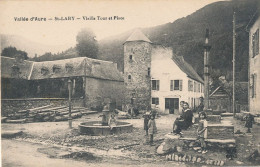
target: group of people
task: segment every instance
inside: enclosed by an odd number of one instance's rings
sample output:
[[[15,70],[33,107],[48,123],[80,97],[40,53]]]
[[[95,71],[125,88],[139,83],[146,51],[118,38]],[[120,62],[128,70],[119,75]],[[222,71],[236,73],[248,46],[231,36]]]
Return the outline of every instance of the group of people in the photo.
[[[189,104],[185,101],[181,101],[179,105],[183,108],[182,109],[179,116],[176,119],[173,124],[173,130],[172,132],[176,135],[178,135],[182,136],[182,130],[187,130],[193,123],[193,111],[189,108]],[[207,116],[205,112],[202,111],[204,107],[202,102],[198,107],[197,110],[200,119],[197,131],[197,136],[199,137],[196,139],[200,142],[201,148],[198,152],[207,153],[205,139],[206,138],[207,124],[206,118]],[[151,112],[147,112],[143,115],[144,119],[144,129],[147,137],[149,134],[149,142],[151,146],[153,143],[153,137],[154,135],[157,131],[155,120],[155,115],[150,113]]]
[[[176,118],[173,125],[173,132],[174,134],[182,136],[182,130],[186,130],[194,123],[193,118],[193,111],[189,108],[189,104],[186,102],[182,101],[181,100],[180,105],[182,108],[179,117]],[[207,120],[206,122],[207,115],[203,110],[204,106],[202,102],[197,108],[197,110],[199,117],[200,120],[199,120],[197,132],[197,140],[200,142],[201,148],[198,152],[206,153],[207,152],[206,147],[205,138],[207,138]]]

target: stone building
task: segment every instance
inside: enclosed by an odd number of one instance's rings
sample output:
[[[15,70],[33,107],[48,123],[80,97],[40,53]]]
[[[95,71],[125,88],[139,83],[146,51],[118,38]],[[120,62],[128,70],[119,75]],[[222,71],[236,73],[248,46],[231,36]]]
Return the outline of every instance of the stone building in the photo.
[[[174,55],[173,54],[172,48],[164,47],[160,45],[153,44],[141,31],[137,30],[128,38],[124,44],[124,78],[126,90],[125,92],[126,104],[131,104],[140,110],[142,110],[157,106],[162,113],[178,113],[180,108],[179,103],[181,101],[185,101],[190,104],[191,108],[195,108],[199,103],[199,99],[203,94],[203,81],[193,68],[185,61],[183,57]]]
[[[17,60],[13,58],[1,57],[1,74],[2,84],[2,106],[8,103],[8,99],[19,103],[19,99],[22,101],[30,100],[35,102],[35,98],[39,98],[43,101],[47,99],[60,100],[64,99],[66,101],[68,97],[68,79],[72,80],[72,99],[78,99],[77,105],[96,108],[102,107],[102,103],[108,99],[116,104],[121,109],[123,98],[123,89],[124,83],[123,76],[117,69],[116,63],[83,57],[53,61],[35,62],[24,60]]]
[[[135,31],[124,43],[124,74],[125,90],[126,88],[125,95],[125,100],[126,104],[134,104],[139,109],[144,109],[142,110],[148,109],[151,105],[151,80],[150,82],[151,76],[150,77],[151,69],[151,57],[152,45],[150,40],[143,34],[139,31]]]
[[[249,110],[250,112],[255,114],[260,115],[260,84],[259,80],[260,70],[260,57],[259,59],[260,54],[259,31],[260,27],[260,23],[259,10],[258,10],[253,17],[247,26],[247,28],[249,31],[249,71],[249,76],[248,80],[249,80],[248,94]]]

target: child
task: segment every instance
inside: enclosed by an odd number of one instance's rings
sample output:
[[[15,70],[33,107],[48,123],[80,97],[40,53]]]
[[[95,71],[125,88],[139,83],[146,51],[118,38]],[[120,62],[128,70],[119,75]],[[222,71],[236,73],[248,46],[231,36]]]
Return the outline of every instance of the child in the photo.
[[[246,127],[248,128],[247,133],[251,133],[250,127],[251,128],[252,128],[254,120],[254,116],[253,115],[249,113],[246,117],[246,121],[245,126]]]
[[[151,115],[151,118],[148,123],[148,132],[150,136],[150,145],[153,145],[153,136],[157,131],[157,129],[155,121],[155,116],[153,115]]]
[[[206,114],[205,112],[202,112],[200,115],[201,120],[200,120],[197,131],[199,141],[200,141],[201,146],[201,150],[199,150],[200,153],[202,150],[203,155],[204,154],[207,152],[206,147],[205,139],[207,136],[205,135],[207,135],[206,131],[207,127]]]
[[[108,124],[111,130],[114,129],[112,128],[116,126],[116,121],[114,113],[113,115],[112,113],[108,122]]]
[[[144,119],[144,129],[146,132],[146,136],[148,136],[148,123],[150,118],[150,114],[151,113],[147,112],[143,115]]]

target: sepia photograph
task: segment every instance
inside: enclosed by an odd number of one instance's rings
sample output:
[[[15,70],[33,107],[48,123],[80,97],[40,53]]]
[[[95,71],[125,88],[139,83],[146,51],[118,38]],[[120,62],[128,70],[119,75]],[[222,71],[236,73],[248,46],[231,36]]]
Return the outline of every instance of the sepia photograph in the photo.
[[[260,166],[260,45],[259,41],[260,17],[260,0],[121,0],[77,0],[73,1],[65,0],[8,0],[0,2],[0,14],[1,128],[1,167],[83,167],[87,166],[112,167],[154,167],[161,166],[170,167],[174,166],[189,167],[240,166]]]

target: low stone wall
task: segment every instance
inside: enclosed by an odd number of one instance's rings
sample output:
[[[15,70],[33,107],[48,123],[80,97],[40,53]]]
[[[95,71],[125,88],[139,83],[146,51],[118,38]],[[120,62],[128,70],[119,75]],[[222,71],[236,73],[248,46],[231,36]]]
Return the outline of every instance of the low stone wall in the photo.
[[[221,121],[221,116],[219,115],[208,115],[207,117],[207,121],[211,123],[220,123]]]
[[[1,116],[4,117],[8,115],[8,114],[12,114],[20,110],[35,108],[48,105],[59,106],[63,105],[67,106],[68,104],[68,99],[62,98],[30,98],[28,99],[2,99],[1,102]],[[72,105],[75,106],[82,107],[84,102],[82,98],[78,98],[76,99],[72,99]]]
[[[234,137],[234,126],[232,125],[215,124],[214,124],[210,124],[212,125],[208,125],[207,130],[207,138],[210,139],[233,139]]]

